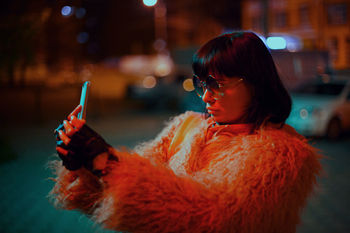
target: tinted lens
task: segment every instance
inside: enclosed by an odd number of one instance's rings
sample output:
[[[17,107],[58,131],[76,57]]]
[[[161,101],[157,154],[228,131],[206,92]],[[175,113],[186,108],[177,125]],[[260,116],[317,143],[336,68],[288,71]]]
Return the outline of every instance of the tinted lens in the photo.
[[[202,97],[204,93],[203,88],[203,87],[198,76],[194,75],[193,78],[193,85],[198,96],[201,97]]]
[[[213,76],[209,75],[206,81],[207,88],[213,93],[218,93],[219,91],[219,86],[217,82],[214,78]]]

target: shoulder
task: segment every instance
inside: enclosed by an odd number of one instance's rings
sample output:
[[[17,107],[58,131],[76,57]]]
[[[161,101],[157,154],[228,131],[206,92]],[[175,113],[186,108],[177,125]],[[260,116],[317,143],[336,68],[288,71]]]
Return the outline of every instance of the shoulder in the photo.
[[[257,130],[254,134],[245,136],[247,138],[242,138],[245,142],[249,144],[252,149],[259,149],[265,151],[275,152],[276,155],[290,153],[299,153],[314,151],[315,149],[311,146],[309,144],[306,138],[296,132],[291,126],[285,125],[282,127],[278,127],[273,125],[269,125],[261,128]]]
[[[315,164],[319,162],[320,156],[317,149],[310,145],[310,143],[305,138],[294,131],[294,129],[289,126],[285,126],[281,128],[275,127],[266,127],[259,129],[252,134],[246,135],[238,135],[230,139],[226,139],[226,143],[220,143],[222,144],[220,152],[225,152],[217,158],[219,162],[221,160],[225,162],[225,166],[231,167],[231,162],[234,166],[238,159],[242,162],[245,161],[243,167],[252,166],[252,170],[255,167],[282,167],[286,166],[290,168],[297,168],[309,163],[313,163]]]
[[[246,151],[248,159],[247,162],[249,165],[249,161],[256,166],[280,168],[291,171],[292,170],[296,171],[302,169],[306,166],[309,167],[320,167],[319,160],[321,157],[317,149],[310,145],[306,138],[297,133],[292,127],[286,125],[281,128],[270,126],[257,130],[255,134],[247,136],[244,140],[246,144],[247,142]]]
[[[281,127],[273,125],[270,125],[263,127],[256,131],[256,133],[253,137],[255,138],[257,144],[259,142],[266,145],[266,149],[275,149],[273,148],[281,149],[285,149],[291,151],[298,150],[296,151],[305,150],[312,150],[312,148],[305,137],[299,134],[289,125],[285,125]]]

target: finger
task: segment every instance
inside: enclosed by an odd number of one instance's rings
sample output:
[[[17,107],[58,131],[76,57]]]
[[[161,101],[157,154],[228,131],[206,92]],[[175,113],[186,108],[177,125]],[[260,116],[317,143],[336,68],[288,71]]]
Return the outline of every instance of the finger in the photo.
[[[61,130],[57,131],[59,132],[59,136],[61,140],[62,140],[65,145],[68,145],[70,141],[70,138]]]
[[[68,119],[72,118],[70,117],[73,116],[77,116],[80,111],[82,110],[82,106],[80,105],[79,105],[68,115]]]
[[[61,154],[65,156],[69,155],[68,154],[68,151],[60,147],[56,147],[56,151]]]
[[[55,135],[58,134],[58,131],[63,129],[64,127],[63,123],[62,125],[61,123],[55,130],[54,128],[54,133]]]
[[[76,131],[70,123],[66,120],[63,121],[65,131],[67,136],[70,137],[76,132]]]
[[[86,122],[85,119],[79,119],[75,116],[73,115],[72,117],[71,115],[70,122],[77,130],[81,129]]]

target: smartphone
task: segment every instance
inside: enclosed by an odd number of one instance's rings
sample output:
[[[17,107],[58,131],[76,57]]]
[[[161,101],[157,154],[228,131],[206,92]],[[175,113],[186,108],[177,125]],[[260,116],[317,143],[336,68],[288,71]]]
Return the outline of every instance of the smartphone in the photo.
[[[85,119],[86,115],[87,102],[88,98],[89,91],[91,84],[90,80],[83,83],[81,95],[80,101],[80,105],[82,105],[82,109],[78,114],[77,118],[80,119]],[[64,126],[62,122],[54,131],[55,137],[56,135],[57,140],[59,140],[58,131],[60,130],[64,130]]]
[[[77,117],[79,119],[85,119],[86,117],[86,113],[87,105],[89,90],[90,90],[91,82],[89,81],[85,81],[82,87],[81,97],[80,100],[80,104],[82,107],[82,109],[79,113]]]

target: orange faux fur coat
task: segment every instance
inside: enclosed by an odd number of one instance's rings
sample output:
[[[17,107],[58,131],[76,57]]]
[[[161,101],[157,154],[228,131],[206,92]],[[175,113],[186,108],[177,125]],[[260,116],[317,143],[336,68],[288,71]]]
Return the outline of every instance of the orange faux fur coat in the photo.
[[[301,210],[311,192],[321,168],[319,161],[320,157],[304,138],[296,133],[291,127],[286,125],[281,129],[271,126],[262,127],[253,134],[249,133],[249,125],[233,125],[225,126],[213,125],[212,119],[206,119],[199,113],[187,112],[174,118],[155,140],[139,146],[132,152],[114,150],[109,152],[119,157],[119,162],[110,162],[107,169],[108,174],[99,179],[83,168],[74,172],[66,170],[57,160],[55,185],[50,194],[57,206],[68,209],[79,209],[106,228],[130,232],[211,232],[260,233],[295,232]]]

